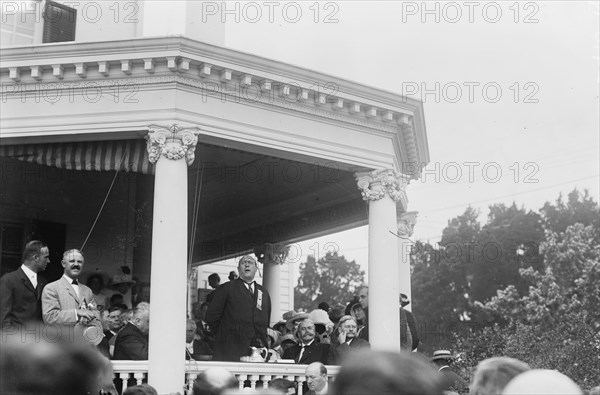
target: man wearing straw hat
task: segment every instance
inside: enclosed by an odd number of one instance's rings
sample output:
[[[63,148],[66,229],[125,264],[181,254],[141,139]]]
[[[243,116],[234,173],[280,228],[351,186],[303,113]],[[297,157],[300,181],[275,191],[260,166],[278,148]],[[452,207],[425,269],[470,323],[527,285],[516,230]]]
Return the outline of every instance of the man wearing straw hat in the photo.
[[[456,373],[450,368],[450,364],[456,359],[449,350],[438,350],[435,351],[431,360],[438,369],[439,373],[443,376],[444,388],[447,390],[451,388],[461,388],[466,385],[463,379]]]

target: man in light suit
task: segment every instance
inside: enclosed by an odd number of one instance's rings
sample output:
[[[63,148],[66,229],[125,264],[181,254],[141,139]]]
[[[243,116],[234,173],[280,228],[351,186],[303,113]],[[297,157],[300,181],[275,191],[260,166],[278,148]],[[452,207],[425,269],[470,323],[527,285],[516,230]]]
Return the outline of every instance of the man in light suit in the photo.
[[[46,285],[42,293],[42,309],[43,319],[45,323],[65,326],[76,326],[78,323],[85,327],[99,323],[99,316],[98,312],[94,306],[89,303],[93,300],[93,294],[91,289],[85,285],[78,282],[77,280],[83,269],[84,263],[84,258],[82,254],[79,250],[74,249],[67,251],[63,254],[62,265],[64,268],[64,274],[60,279]],[[102,333],[101,326],[100,327],[100,333]]]
[[[23,262],[20,268],[3,276],[0,280],[0,324],[3,328],[10,327],[20,327],[30,322],[42,321],[41,304],[41,298],[42,290],[47,282],[44,278],[37,274],[44,270],[49,262],[49,250],[46,244],[40,241],[35,240],[28,243],[25,247],[23,254]]]

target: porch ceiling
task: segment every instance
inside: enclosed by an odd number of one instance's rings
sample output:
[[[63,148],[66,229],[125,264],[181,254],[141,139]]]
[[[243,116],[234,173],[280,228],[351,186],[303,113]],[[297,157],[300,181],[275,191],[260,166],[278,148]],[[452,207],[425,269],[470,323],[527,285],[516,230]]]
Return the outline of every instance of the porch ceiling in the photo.
[[[196,231],[194,245],[193,262],[206,263],[251,250],[256,244],[302,240],[314,235],[353,227],[367,222],[366,208],[356,185],[353,171],[342,170],[334,162],[319,162],[316,158],[314,163],[293,161],[282,157],[267,156],[214,145],[199,144],[196,150],[196,161],[188,171],[190,231],[195,221]],[[197,209],[197,221],[193,220]]]

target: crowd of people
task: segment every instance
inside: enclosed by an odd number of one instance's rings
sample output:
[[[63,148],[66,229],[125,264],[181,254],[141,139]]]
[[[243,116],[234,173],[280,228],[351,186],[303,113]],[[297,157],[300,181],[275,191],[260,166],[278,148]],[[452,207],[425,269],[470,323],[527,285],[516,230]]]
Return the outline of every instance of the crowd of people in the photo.
[[[429,359],[414,351],[420,343],[413,315],[405,308],[410,302],[406,294],[399,297],[401,353],[370,351],[368,311],[368,286],[360,287],[357,296],[346,305],[330,306],[326,301],[310,312],[289,311],[274,325],[270,327],[271,301],[267,290],[253,280],[258,270],[257,261],[247,254],[238,261],[238,273],[232,273],[224,284],[216,273],[208,279],[212,290],[205,302],[194,305],[186,325],[186,349],[181,352],[189,360],[284,362],[306,365],[304,385],[300,387],[293,381],[273,379],[262,393],[346,394],[448,394],[467,387],[472,395],[499,394],[585,394],[572,380],[556,371],[532,369],[523,362],[507,357],[490,358],[480,362],[474,370],[470,384],[452,370],[453,354],[448,350],[437,350]],[[84,273],[85,258],[80,250],[65,251],[62,259],[63,277],[49,284],[39,274],[49,262],[49,247],[41,241],[32,241],[25,246],[21,268],[0,278],[0,317],[2,325],[2,394],[120,394],[112,379],[112,368],[109,360],[147,360],[150,310],[148,285],[131,292],[135,283],[126,270],[109,280],[99,272]],[[208,368],[200,373],[193,385],[194,395],[240,392],[238,380],[224,368]],[[123,394],[156,394],[150,385],[128,387]],[[334,381],[328,374],[327,365],[342,365]],[[40,339],[32,325],[37,328],[44,324],[45,338]],[[23,334],[36,335],[35,341],[24,341]],[[48,327],[57,328],[49,342]],[[598,387],[586,393],[600,395]],[[256,391],[246,387],[243,392]]]

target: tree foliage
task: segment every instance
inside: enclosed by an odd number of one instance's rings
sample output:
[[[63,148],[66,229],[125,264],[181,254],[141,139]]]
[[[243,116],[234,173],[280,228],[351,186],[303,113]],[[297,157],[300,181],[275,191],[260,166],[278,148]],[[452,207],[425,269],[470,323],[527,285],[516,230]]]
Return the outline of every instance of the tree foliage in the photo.
[[[471,208],[450,222],[437,249],[422,243],[415,244],[417,252],[413,257],[413,310],[421,322],[425,346],[422,351],[445,347],[462,352],[459,364],[465,379],[469,379],[470,370],[480,361],[491,356],[505,355],[525,361],[535,368],[558,369],[587,389],[597,384],[597,373],[600,369],[600,251],[599,240],[600,230],[598,205],[586,191],[582,194],[575,190],[569,194],[566,203],[561,196],[553,203],[547,203],[536,213],[513,206],[492,205],[486,224],[479,228]],[[446,253],[453,243],[474,243],[471,254],[457,259]],[[487,244],[499,247],[502,254],[496,257],[485,254]],[[433,331],[428,322],[438,322]]]
[[[297,285],[294,291],[295,303],[295,307],[307,311],[315,309],[320,302],[325,301],[331,305],[340,304],[345,304],[352,299],[360,285],[364,283],[364,272],[355,261],[347,261],[343,255],[340,255],[336,252],[329,252],[317,262],[313,256],[309,255],[306,262],[300,263],[300,274]]]

